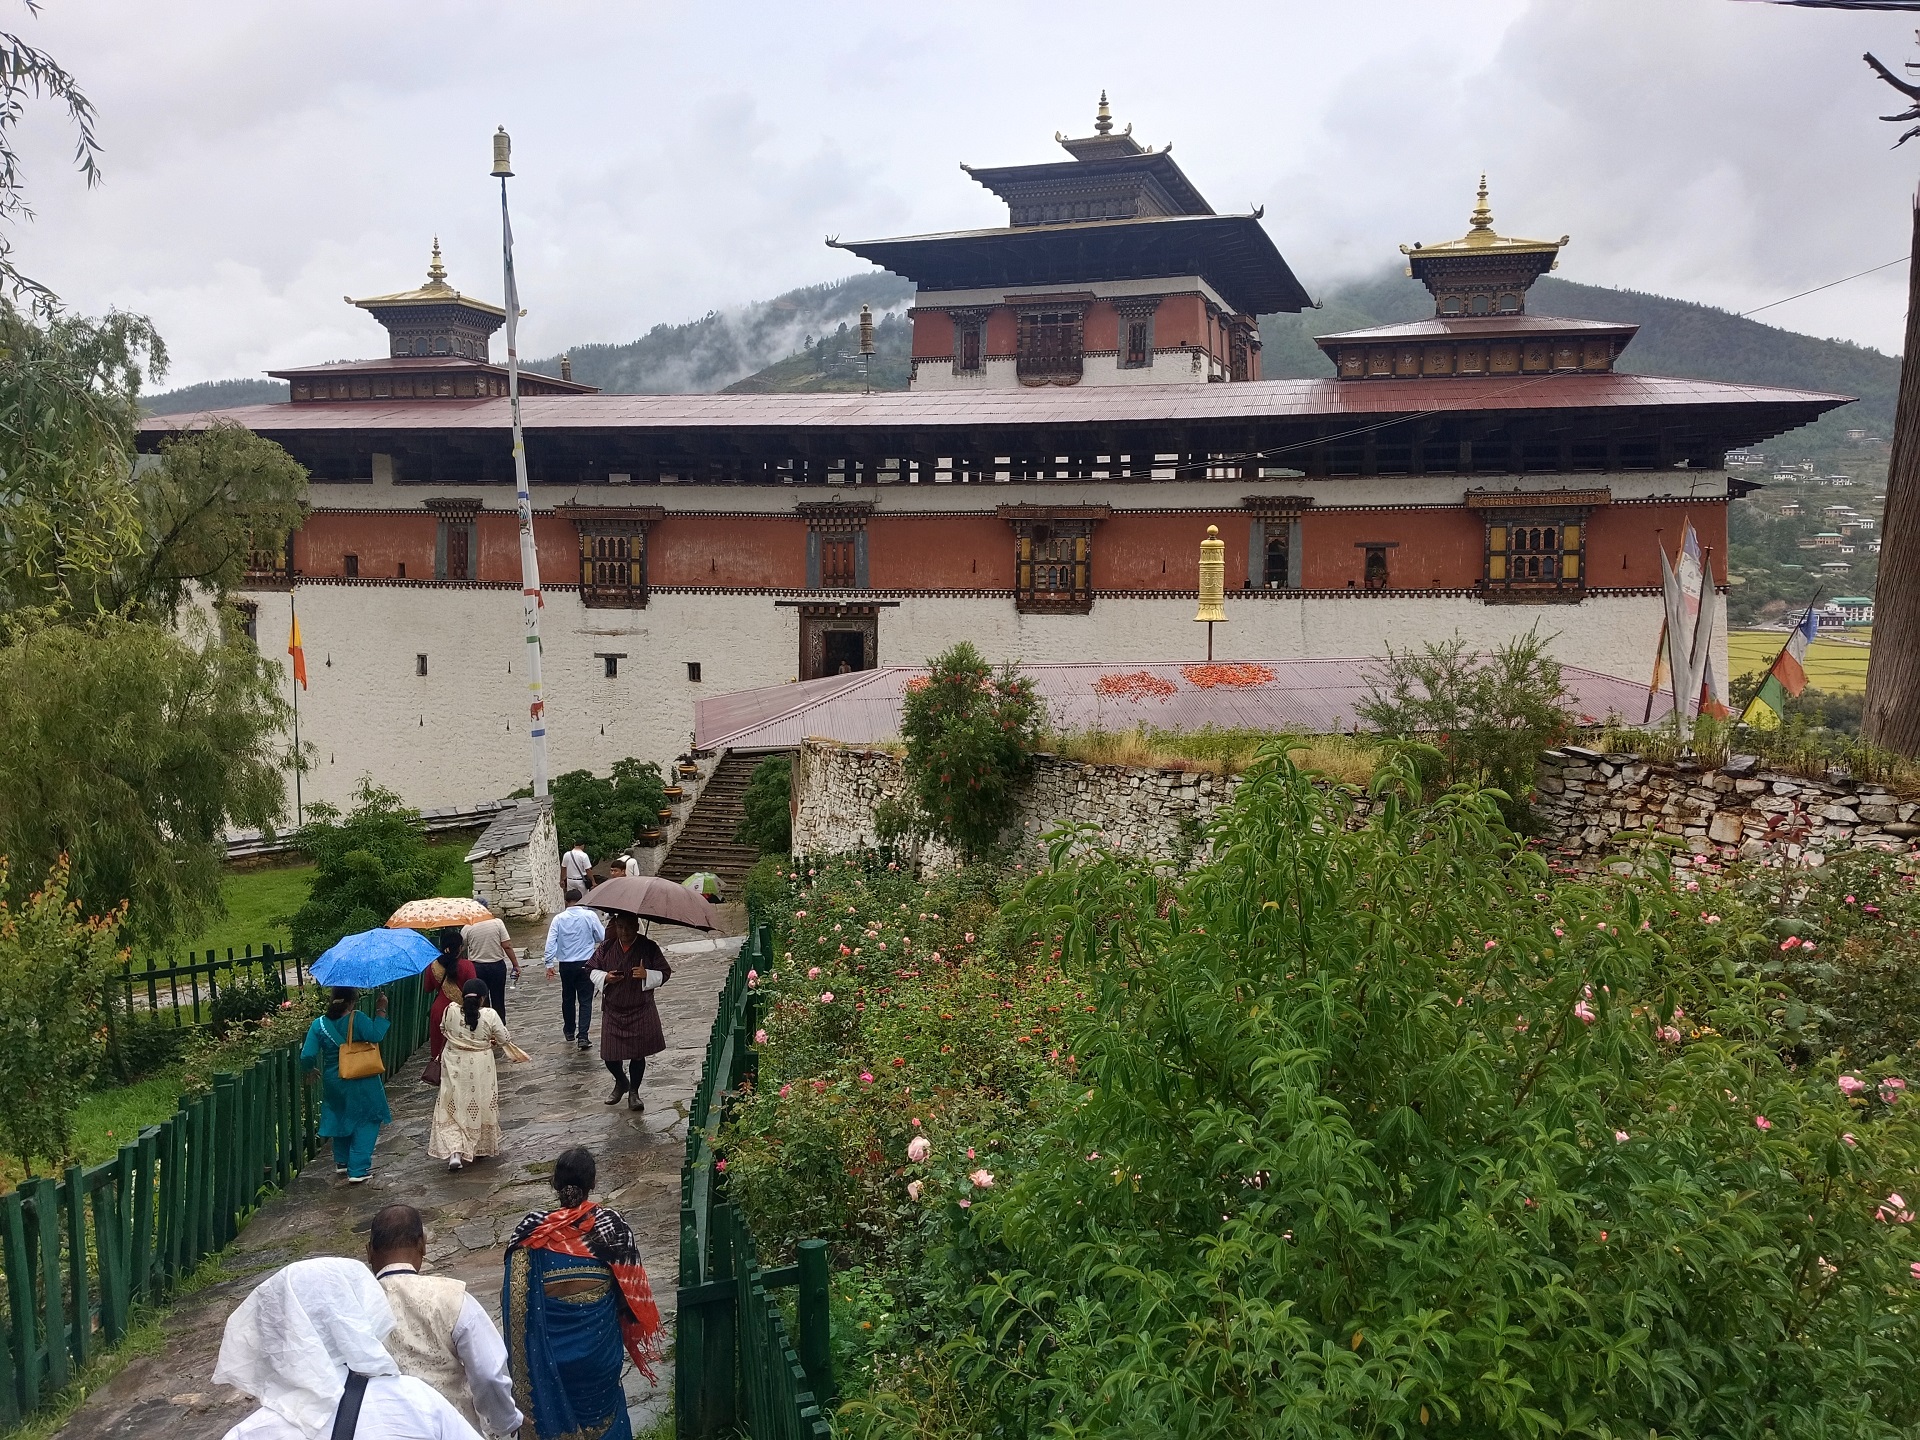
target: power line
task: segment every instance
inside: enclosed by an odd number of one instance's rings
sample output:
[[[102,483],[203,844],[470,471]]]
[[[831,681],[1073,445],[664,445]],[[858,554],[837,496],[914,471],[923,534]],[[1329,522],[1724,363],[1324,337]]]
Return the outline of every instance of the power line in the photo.
[[[1805,296],[1820,292],[1893,266],[1907,262],[1911,256],[1903,256],[1896,259],[1857,273],[1766,304],[1745,312],[1738,312],[1742,319]]]

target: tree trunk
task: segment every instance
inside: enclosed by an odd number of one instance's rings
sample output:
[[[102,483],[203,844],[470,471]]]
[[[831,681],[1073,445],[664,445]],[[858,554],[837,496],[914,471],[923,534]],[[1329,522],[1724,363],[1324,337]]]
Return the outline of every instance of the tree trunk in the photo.
[[[1910,757],[1920,757],[1920,203],[1916,203],[1901,381],[1889,464],[1886,507],[1881,529],[1882,551],[1875,601],[1873,646],[1870,651],[1862,729],[1862,739]]]

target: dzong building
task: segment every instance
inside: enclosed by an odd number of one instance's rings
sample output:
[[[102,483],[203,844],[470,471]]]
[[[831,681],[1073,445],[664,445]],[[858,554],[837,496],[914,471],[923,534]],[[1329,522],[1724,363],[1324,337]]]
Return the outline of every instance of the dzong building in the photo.
[[[522,374],[523,410],[545,608],[542,623],[551,770],[606,769],[621,756],[667,761],[688,747],[697,698],[888,664],[915,664],[965,638],[997,662],[1197,660],[1196,558],[1210,524],[1226,543],[1228,617],[1215,642],[1222,659],[1369,656],[1455,635],[1489,646],[1537,626],[1567,662],[1644,680],[1662,624],[1660,558],[1692,520],[1725,587],[1726,454],[1811,421],[1845,396],[1621,372],[1634,327],[1532,314],[1527,292],[1567,242],[1516,239],[1496,232],[1484,189],[1459,240],[1401,248],[1435,303],[1422,321],[1320,337],[1331,379],[1263,379],[1258,317],[1311,304],[1261,213],[1217,214],[1170,155],[1114,128],[1103,103],[1091,136],[1058,139],[1063,159],[967,171],[1008,205],[1005,226],[837,245],[913,281],[911,388],[891,393],[608,395],[562,377]],[[489,353],[503,311],[453,288],[436,252],[424,285],[359,301],[388,336],[376,358],[288,370],[289,402],[146,421],[142,448],[220,418],[281,443],[312,473],[311,511],[284,553],[256,555],[246,594],[263,654],[282,654],[288,591],[296,596],[312,685],[300,698],[309,797],[342,802],[365,773],[427,807],[501,796],[524,783],[528,699],[521,664],[521,582],[505,370]]]

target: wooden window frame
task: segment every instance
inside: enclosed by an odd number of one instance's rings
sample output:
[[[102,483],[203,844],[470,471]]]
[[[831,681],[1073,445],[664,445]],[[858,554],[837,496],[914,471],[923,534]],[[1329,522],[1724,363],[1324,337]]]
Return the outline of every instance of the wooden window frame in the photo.
[[[807,591],[855,591],[869,589],[867,523],[874,509],[870,503],[808,502],[797,507],[798,514],[807,521],[806,586]]]
[[[1483,572],[1478,586],[1483,599],[1491,603],[1578,603],[1587,593],[1589,523],[1594,508],[1611,502],[1611,492],[1605,488],[1530,493],[1467,492],[1466,505],[1483,513]]]
[[[985,373],[987,357],[986,330],[989,309],[979,308],[949,311],[954,333],[952,362],[953,374],[960,376],[981,375]]]
[[[1110,506],[1059,507],[1020,505],[999,508],[1014,530],[1016,568],[1014,594],[1016,610],[1022,613],[1089,614],[1094,599],[1091,583],[1092,539],[1099,522],[1110,514]]]
[[[649,529],[665,513],[658,507],[591,507],[564,506],[559,509],[574,521],[578,548],[577,572],[582,605],[587,608],[622,609],[646,609],[649,599]]]
[[[457,499],[428,499],[425,506],[437,516],[434,561],[434,579],[442,583],[463,583],[478,579],[477,515],[481,507],[477,500]],[[464,573],[454,573],[454,559],[463,552],[465,558]]]
[[[1064,298],[1058,301],[1020,305],[1016,309],[1016,376],[1023,385],[1076,384],[1084,376],[1086,300]],[[1047,344],[1040,344],[1040,337],[1047,337]]]

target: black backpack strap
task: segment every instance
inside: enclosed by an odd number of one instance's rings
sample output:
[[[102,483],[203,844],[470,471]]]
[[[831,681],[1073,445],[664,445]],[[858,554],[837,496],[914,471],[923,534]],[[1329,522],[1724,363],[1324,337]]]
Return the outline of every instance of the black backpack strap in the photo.
[[[347,1378],[345,1388],[337,1408],[330,1440],[354,1440],[362,1403],[369,1380],[368,1376],[351,1371]]]

